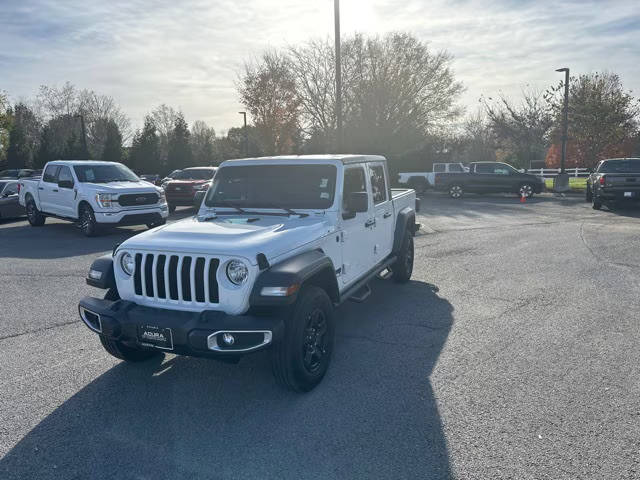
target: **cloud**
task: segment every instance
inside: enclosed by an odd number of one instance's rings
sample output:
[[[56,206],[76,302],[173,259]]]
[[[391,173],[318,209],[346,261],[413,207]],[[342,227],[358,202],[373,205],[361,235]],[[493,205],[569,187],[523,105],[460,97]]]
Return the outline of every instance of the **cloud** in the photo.
[[[329,0],[180,1],[102,0],[4,0],[0,15],[0,87],[15,97],[35,95],[40,84],[61,84],[66,81],[113,96],[131,116],[135,125],[141,125],[144,114],[162,102],[182,109],[190,122],[201,118],[221,131],[241,122],[235,82],[244,62],[266,49],[298,43],[312,37],[333,37],[333,3]],[[357,32],[374,34],[407,29],[437,49],[446,49],[455,56],[454,69],[467,88],[462,101],[473,111],[481,94],[489,96],[500,92],[517,96],[524,85],[542,88],[561,80],[553,69],[567,65],[576,73],[607,69],[619,73],[626,87],[640,91],[640,65],[636,49],[640,41],[640,17],[636,0],[588,1],[457,0],[447,1],[388,0],[384,1],[342,0],[342,34]]]

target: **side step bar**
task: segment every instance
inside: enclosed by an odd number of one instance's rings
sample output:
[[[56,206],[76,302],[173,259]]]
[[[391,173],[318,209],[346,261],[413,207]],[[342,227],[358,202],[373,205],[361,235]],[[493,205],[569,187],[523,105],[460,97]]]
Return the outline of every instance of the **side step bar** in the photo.
[[[337,305],[341,304],[352,297],[361,297],[360,292],[365,287],[369,288],[368,284],[378,274],[391,266],[397,260],[397,256],[391,256],[376,266],[364,275],[361,279],[351,286],[346,289],[340,296],[340,300]],[[369,295],[367,294],[363,300]]]
[[[367,284],[363,286],[349,298],[349,300],[358,303],[362,303],[369,297],[372,292],[370,286]]]

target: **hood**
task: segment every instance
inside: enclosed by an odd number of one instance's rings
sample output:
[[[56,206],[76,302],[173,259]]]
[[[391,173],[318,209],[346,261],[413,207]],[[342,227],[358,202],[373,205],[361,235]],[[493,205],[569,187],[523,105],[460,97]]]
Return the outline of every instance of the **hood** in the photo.
[[[146,181],[141,180],[137,182],[121,182],[99,183],[88,183],[91,187],[101,191],[113,193],[154,193],[158,193],[158,187]]]
[[[332,232],[336,229],[326,218],[324,214],[305,217],[294,217],[254,214],[222,215],[206,221],[207,216],[189,218],[147,231],[128,240],[122,244],[121,249],[127,248],[156,251],[186,253],[197,253],[214,255],[243,257],[256,265],[256,254],[263,253],[270,260]]]
[[[203,180],[172,180],[168,183],[167,187],[180,186],[189,186],[198,185],[211,182],[211,179],[205,180],[207,179]]]

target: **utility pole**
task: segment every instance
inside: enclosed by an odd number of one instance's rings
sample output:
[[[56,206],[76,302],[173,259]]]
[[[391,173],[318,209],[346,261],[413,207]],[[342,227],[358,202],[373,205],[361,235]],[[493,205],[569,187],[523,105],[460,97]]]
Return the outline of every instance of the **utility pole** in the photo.
[[[556,70],[556,72],[565,72],[564,91],[563,118],[562,129],[562,146],[560,170],[560,174],[554,178],[554,189],[557,191],[565,191],[569,189],[569,181],[568,176],[565,171],[567,151],[568,131],[568,114],[569,92],[570,69],[565,67]]]
[[[247,115],[245,111],[237,112],[242,115],[243,115],[244,121],[244,142],[245,158],[249,158],[249,147],[248,138],[247,119]]]
[[[343,129],[342,106],[342,92],[341,69],[341,48],[340,25],[340,4],[339,0],[334,0],[334,11],[335,33],[335,60],[336,64],[335,68],[336,74],[336,103],[335,107],[337,134],[336,140],[338,153],[341,153],[343,148]]]

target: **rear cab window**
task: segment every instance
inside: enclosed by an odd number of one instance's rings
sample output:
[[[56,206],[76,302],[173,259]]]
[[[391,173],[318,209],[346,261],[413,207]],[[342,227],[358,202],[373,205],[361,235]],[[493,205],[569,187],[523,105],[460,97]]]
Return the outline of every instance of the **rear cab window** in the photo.
[[[387,201],[387,189],[385,177],[384,168],[382,165],[370,165],[369,168],[372,193],[373,200],[376,205]]]

